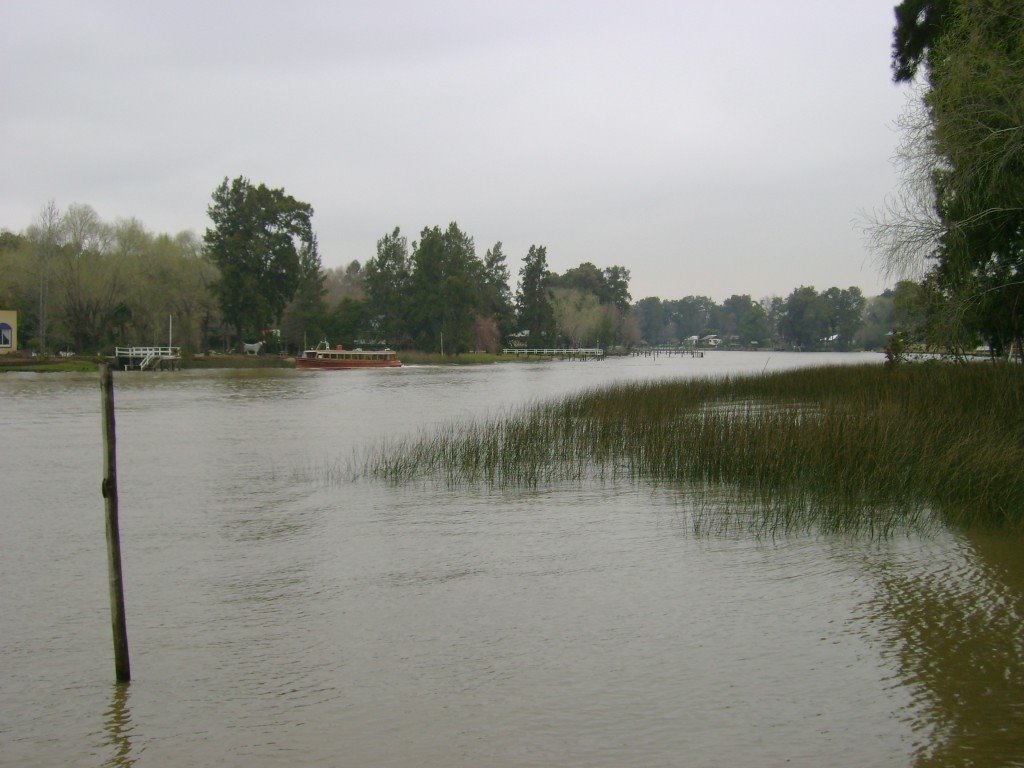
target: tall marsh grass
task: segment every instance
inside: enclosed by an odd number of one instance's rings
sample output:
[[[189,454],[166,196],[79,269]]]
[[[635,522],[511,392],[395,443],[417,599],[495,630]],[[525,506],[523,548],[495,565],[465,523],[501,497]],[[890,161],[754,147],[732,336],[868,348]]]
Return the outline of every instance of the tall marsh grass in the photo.
[[[669,483],[714,501],[725,512],[743,510],[757,518],[759,527],[775,529],[811,524],[823,529],[883,531],[937,517],[955,526],[984,526],[1020,532],[1024,529],[1024,367],[986,364],[937,364],[898,366],[837,366],[725,379],[625,384],[536,405],[491,420],[452,425],[398,444],[383,446],[367,458],[367,473],[395,483],[433,476],[453,485],[478,484],[501,488],[592,480]]]

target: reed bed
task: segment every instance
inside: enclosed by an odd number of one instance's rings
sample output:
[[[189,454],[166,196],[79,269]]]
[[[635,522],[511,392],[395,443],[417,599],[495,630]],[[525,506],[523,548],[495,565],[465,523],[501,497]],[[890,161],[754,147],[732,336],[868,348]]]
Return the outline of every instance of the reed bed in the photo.
[[[368,474],[396,483],[432,476],[452,485],[484,484],[495,489],[590,481],[671,483],[696,498],[703,526],[709,528],[716,516],[741,516],[762,530],[782,530],[810,524],[829,530],[867,530],[879,533],[937,518],[959,527],[980,526],[1021,532],[1024,528],[1024,366],[938,363],[885,368],[880,366],[837,366],[714,380],[639,383],[586,392],[556,402],[536,404],[491,420],[458,424],[377,450],[365,461]]]

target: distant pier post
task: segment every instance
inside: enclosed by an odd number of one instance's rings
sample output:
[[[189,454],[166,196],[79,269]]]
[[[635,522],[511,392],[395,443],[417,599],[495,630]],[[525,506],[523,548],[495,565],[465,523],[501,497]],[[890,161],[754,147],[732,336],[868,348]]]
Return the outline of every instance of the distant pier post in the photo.
[[[104,457],[104,469],[101,492],[105,502],[105,511],[109,590],[116,676],[118,682],[129,682],[131,677],[125,612],[118,515],[118,497],[116,471],[116,440],[114,408],[113,379],[111,365],[99,364],[102,405]]]

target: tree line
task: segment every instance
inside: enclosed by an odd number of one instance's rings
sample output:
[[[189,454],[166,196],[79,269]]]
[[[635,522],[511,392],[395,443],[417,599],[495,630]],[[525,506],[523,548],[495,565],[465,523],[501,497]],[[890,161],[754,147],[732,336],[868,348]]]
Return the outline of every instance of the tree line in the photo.
[[[0,232],[0,306],[19,311],[21,346],[45,352],[66,349],[95,354],[118,344],[167,344],[171,317],[174,341],[189,353],[235,349],[242,343],[264,340],[272,351],[296,351],[327,337],[332,343],[454,353],[478,350],[496,352],[505,346],[556,347],[675,345],[714,335],[725,345],[748,348],[825,349],[881,348],[897,323],[912,335],[920,321],[918,286],[907,281],[879,297],[866,298],[859,289],[799,287],[786,297],[731,296],[720,304],[703,295],[668,301],[653,296],[632,302],[629,269],[616,265],[601,268],[587,261],[560,274],[550,269],[545,245],[531,245],[521,260],[515,283],[502,242],[496,242],[479,257],[473,238],[457,225],[424,227],[412,242],[397,227],[380,237],[370,258],[333,269],[323,269],[312,221],[313,207],[278,190],[240,177],[220,183],[208,208],[211,224],[201,239],[190,232],[154,235],[134,219],[105,223],[89,205],[73,205],[63,212],[50,202],[23,232]]]
[[[717,345],[730,348],[821,351],[884,350],[896,335],[906,342],[924,343],[925,317],[921,284],[903,280],[877,296],[867,297],[855,286],[844,289],[833,287],[820,291],[811,286],[800,286],[785,297],[768,296],[755,301],[749,294],[733,295],[719,303],[706,296],[688,296],[678,300],[664,300],[654,297],[642,299],[634,305],[633,312],[643,342],[655,346],[672,346],[687,343],[706,344],[709,337],[715,337]]]

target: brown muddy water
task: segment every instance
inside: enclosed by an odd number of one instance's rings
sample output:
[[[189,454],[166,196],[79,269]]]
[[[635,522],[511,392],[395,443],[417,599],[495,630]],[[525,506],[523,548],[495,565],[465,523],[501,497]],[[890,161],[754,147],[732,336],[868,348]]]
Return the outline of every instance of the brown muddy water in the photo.
[[[611,485],[517,491],[447,490],[427,484],[393,488],[366,479],[340,480],[333,469],[382,439],[613,381],[732,374],[837,361],[878,364],[878,357],[719,353],[703,358],[330,372],[274,370],[117,374],[116,385],[123,558],[133,682],[115,685],[105,571],[98,378],[83,374],[3,374],[0,381],[3,480],[0,507],[0,765],[7,766],[865,766],[1024,766],[1024,542],[940,529],[901,533],[888,539],[797,533],[766,539],[738,532],[694,534],[691,499],[675,488]]]

